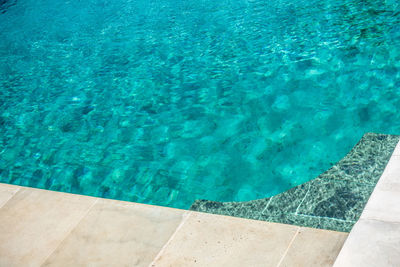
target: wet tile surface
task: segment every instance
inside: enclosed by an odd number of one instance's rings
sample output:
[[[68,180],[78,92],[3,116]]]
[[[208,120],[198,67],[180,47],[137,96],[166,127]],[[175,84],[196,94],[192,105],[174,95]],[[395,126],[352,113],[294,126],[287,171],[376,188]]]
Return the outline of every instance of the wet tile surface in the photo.
[[[85,217],[79,224],[48,259],[43,266],[85,266],[89,263],[93,266],[148,266],[179,225],[186,211],[132,203],[118,204],[121,202],[109,200],[99,200]]]
[[[96,199],[77,195],[66,194],[62,194],[50,191],[39,190],[28,188],[21,188],[0,210],[0,266],[39,266],[51,254],[82,218],[96,201]]]
[[[360,215],[374,187],[366,184],[345,180],[323,179],[318,178],[310,181],[310,187],[307,194],[304,198],[302,203],[297,207],[296,214],[305,215],[316,216],[328,218],[333,218],[348,221],[356,221]]]
[[[311,227],[321,229],[335,230],[339,229],[343,232],[349,232],[356,221],[347,221],[331,218],[316,216],[303,215],[299,214],[285,213],[277,214],[272,216],[270,215],[265,215],[260,217],[261,220],[279,223],[282,223],[307,227]]]
[[[333,167],[316,178],[304,184],[295,187],[285,192],[269,198],[245,202],[217,202],[205,200],[198,200],[193,203],[191,210],[262,220],[274,222],[287,223],[303,226],[332,230],[349,232],[360,216],[367,201],[376,184],[383,172],[400,138],[399,136],[368,133],[364,135],[358,144],[340,161]]]

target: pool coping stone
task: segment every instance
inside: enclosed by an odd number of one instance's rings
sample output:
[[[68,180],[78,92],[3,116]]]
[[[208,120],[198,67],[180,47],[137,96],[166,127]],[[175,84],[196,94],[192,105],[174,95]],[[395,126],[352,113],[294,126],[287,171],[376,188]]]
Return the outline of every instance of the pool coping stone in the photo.
[[[292,266],[293,261],[298,266],[331,266],[347,237],[347,233],[317,229],[277,223],[204,213],[186,210],[99,198],[5,184],[0,184],[0,201],[4,202],[0,210],[0,266],[89,266],[183,266]]]

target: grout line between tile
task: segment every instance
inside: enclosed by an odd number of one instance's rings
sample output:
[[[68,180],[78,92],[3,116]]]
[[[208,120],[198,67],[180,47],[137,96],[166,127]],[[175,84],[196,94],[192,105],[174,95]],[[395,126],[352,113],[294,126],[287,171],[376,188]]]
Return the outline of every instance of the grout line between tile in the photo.
[[[300,207],[301,206],[308,195],[309,192],[311,188],[311,183],[309,183],[309,186],[307,191],[300,203],[296,209],[295,214],[296,216],[298,213],[298,211]]]
[[[72,232],[80,223],[88,214],[91,210],[93,207],[99,200],[97,197],[96,199],[93,203],[88,209],[85,213],[70,230],[59,243],[49,254],[43,261],[39,266],[43,266],[43,265],[47,260],[56,250],[66,239]]]
[[[189,216],[194,212],[190,211],[186,213],[185,212],[184,216],[174,232],[168,240],[164,245],[156,256],[153,260],[149,265],[149,267],[151,267],[155,266],[156,261],[159,259],[167,247],[172,241],[176,235],[182,227],[189,217]]]
[[[355,222],[357,221],[349,220],[345,220],[337,218],[332,217],[318,216],[303,214],[299,213],[294,215],[301,216],[315,218],[325,219],[329,219],[337,221],[346,222],[356,223]]]
[[[0,206],[0,209],[4,207],[15,195],[16,193],[20,191],[21,187],[18,187],[16,191],[12,193],[11,197],[4,203],[2,203],[4,204]]]
[[[297,227],[297,230],[289,244],[286,250],[282,256],[280,260],[277,265],[277,267],[279,267],[282,263],[288,252],[290,248],[298,234],[300,230],[300,227]]]
[[[263,210],[261,212],[259,216],[259,220],[263,214],[268,207],[273,198],[273,196],[271,197],[270,198]]]

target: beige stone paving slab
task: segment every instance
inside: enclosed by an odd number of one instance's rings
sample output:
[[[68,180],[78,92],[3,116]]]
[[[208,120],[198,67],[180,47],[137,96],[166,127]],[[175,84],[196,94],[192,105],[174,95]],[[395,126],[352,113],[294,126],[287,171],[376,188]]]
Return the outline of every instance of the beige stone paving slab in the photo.
[[[101,200],[96,203],[87,215],[49,258],[43,266],[148,266],[171,236],[174,232],[188,211],[133,203],[108,200]]]
[[[20,188],[17,186],[6,184],[0,183],[0,209],[9,199],[13,198],[12,197]]]
[[[48,257],[92,206],[96,199],[76,195],[59,193],[55,192],[21,187],[17,193],[0,209],[0,266],[38,266]]]
[[[332,266],[344,243],[349,233],[338,232],[311,228],[305,228],[301,227],[299,231],[284,258],[279,266],[282,267],[328,267]]]
[[[360,219],[353,228],[340,253],[335,262],[334,267],[396,267],[400,266],[400,223],[393,223],[374,220],[366,220]]]
[[[232,267],[237,266],[241,267],[246,266],[276,266],[279,262],[299,228],[296,226],[264,222],[239,218],[192,212],[185,222],[155,260],[151,266],[172,266],[176,267],[181,266],[227,266]]]

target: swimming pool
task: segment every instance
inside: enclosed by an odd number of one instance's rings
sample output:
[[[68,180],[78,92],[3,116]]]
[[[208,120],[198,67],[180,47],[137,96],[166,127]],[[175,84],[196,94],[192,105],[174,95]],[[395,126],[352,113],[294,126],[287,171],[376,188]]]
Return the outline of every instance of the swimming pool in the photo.
[[[271,196],[312,179],[344,156],[366,131],[400,134],[400,91],[400,6],[396,1],[312,0],[302,1],[220,0],[157,0],[112,0],[59,1],[8,0],[0,2],[0,182],[187,209],[198,198],[220,201],[243,201]]]

